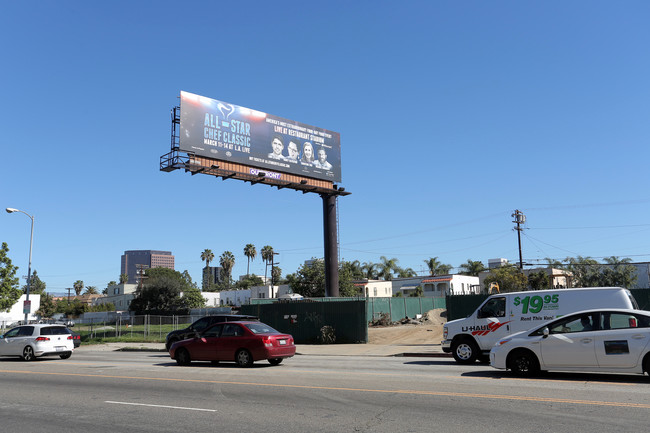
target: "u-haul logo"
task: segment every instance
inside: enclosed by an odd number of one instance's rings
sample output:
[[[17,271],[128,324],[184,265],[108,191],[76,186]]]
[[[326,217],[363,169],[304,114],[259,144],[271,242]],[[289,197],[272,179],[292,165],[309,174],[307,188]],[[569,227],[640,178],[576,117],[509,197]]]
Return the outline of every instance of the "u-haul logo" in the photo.
[[[489,333],[497,331],[501,327],[506,324],[512,322],[510,321],[501,323],[495,322],[486,325],[463,327],[461,332],[471,332],[472,335],[477,336],[484,336],[489,334]]]

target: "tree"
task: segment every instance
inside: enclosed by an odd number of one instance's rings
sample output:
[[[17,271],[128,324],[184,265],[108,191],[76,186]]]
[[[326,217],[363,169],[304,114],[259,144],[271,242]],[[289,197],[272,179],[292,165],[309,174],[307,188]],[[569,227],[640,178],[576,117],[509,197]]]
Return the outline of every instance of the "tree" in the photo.
[[[98,292],[96,286],[87,286],[85,291],[84,294],[86,295],[98,294]]]
[[[573,287],[596,287],[600,285],[601,277],[601,265],[596,260],[586,257],[579,256],[575,258],[568,257],[565,259],[566,265],[563,266],[564,269],[572,273],[572,283]]]
[[[184,270],[181,275],[184,280],[186,281],[189,286],[190,287],[195,289],[198,290],[198,285],[194,282],[193,281],[190,274],[189,274],[188,270]]]
[[[485,287],[489,287],[490,283],[495,282],[499,284],[500,292],[506,292],[521,291],[526,289],[528,285],[527,277],[515,266],[511,264],[503,266],[497,268],[491,269],[489,275],[487,275],[484,281]]]
[[[126,284],[128,281],[128,275],[126,274],[121,274],[119,278],[120,284]]]
[[[89,310],[89,307],[78,299],[75,299],[70,302],[64,300],[56,302],[56,312],[64,314],[69,317],[76,317],[80,315]]]
[[[304,264],[293,274],[286,275],[286,280],[294,293],[300,294],[306,297],[321,297],[325,296],[325,269],[323,260],[312,258],[311,265]],[[348,262],[342,261],[339,267],[339,294],[343,297],[358,296],[358,290],[354,285],[351,270],[354,266]]]
[[[417,276],[417,274],[412,268],[408,268],[404,269],[405,268],[398,267],[396,270],[397,276],[400,278],[408,278]]]
[[[76,295],[77,296],[81,295],[81,293],[84,287],[84,282],[81,280],[77,280],[73,285],[74,290]]]
[[[438,257],[433,257],[423,261],[428,266],[429,270],[431,276],[441,275],[445,275],[449,274],[449,273],[452,268],[452,266],[448,264],[442,264],[439,260],[438,262]]]
[[[537,271],[539,272],[533,272],[529,273],[528,278],[527,276],[529,285],[532,290],[542,290],[550,288],[550,279],[547,273],[542,270]]]
[[[190,309],[193,308],[201,308],[205,307],[206,300],[201,293],[196,287],[190,287],[182,292],[182,300],[185,306]]]
[[[460,265],[461,275],[478,276],[480,272],[487,270],[484,265],[481,261],[473,261],[468,258],[467,262]]]
[[[393,272],[397,267],[398,259],[395,258],[389,259],[384,256],[380,256],[381,263],[377,266],[381,267],[378,276],[387,281],[393,280]]]
[[[421,286],[419,285],[418,285],[410,296],[411,297],[422,297],[423,295],[423,290]]]
[[[247,258],[247,275],[249,275],[249,269],[250,261],[255,259],[257,255],[256,247],[252,244],[248,243],[244,248],[244,253]]]
[[[260,286],[264,285],[262,278],[253,274],[251,275],[247,275],[239,281],[235,282],[234,287],[239,290],[245,289],[249,289],[254,286]]]
[[[286,276],[288,282],[293,292],[301,295],[305,297],[323,297],[325,294],[325,279],[324,260],[312,258],[311,265],[305,264],[301,265],[299,269],[294,274],[290,274]]]
[[[205,268],[209,267],[209,263],[214,260],[214,256],[213,252],[209,249],[205,249],[201,254],[201,260],[206,262]]]
[[[136,296],[131,302],[129,309],[139,314],[187,314],[190,308],[195,308],[198,302],[200,306],[204,306],[204,301],[200,301],[196,295],[197,292],[201,299],[204,299],[196,288],[191,287],[180,272],[166,268],[152,268],[145,271],[146,281],[142,289],[136,291]]]
[[[56,305],[54,301],[52,296],[45,292],[42,292],[40,299],[40,308],[36,312],[40,317],[45,318],[50,318],[56,311]]]
[[[370,262],[364,262],[361,267],[362,270],[364,275],[364,278],[369,279],[377,279],[379,278],[377,270],[378,266],[378,264]]]
[[[3,241],[0,251],[0,311],[9,311],[20,297],[22,292],[19,288],[19,279],[15,275],[19,267],[14,266],[7,254],[9,251],[8,244]]]
[[[220,263],[227,282],[227,287],[230,288],[231,282],[231,273],[235,263],[235,258],[231,251],[224,251],[220,257]]]
[[[364,266],[357,260],[352,261],[341,261],[342,267],[345,271],[349,273],[351,279],[356,280],[361,280],[367,278],[364,270]]]
[[[272,269],[271,273],[272,283],[275,285],[281,284],[282,269],[275,265]]]
[[[45,291],[46,287],[46,283],[41,280],[38,276],[35,269],[32,273],[31,279],[30,294],[41,294]],[[22,286],[22,292],[26,294],[27,285]]]
[[[636,282],[637,276],[637,272],[636,267],[630,264],[631,259],[627,258],[621,259],[615,256],[604,258],[604,260],[607,265],[603,267],[602,274],[602,281],[601,286],[620,287],[628,288]]]
[[[273,256],[274,252],[273,247],[267,245],[262,248],[261,253],[262,260],[265,262],[265,283],[267,280],[267,276],[268,266],[271,262],[273,260]]]

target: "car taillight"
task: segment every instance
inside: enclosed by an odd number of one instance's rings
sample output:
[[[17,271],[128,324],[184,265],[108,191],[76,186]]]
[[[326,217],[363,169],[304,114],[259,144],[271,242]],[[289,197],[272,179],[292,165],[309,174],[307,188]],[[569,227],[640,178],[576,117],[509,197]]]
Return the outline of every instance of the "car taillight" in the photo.
[[[263,342],[266,347],[271,347],[273,346],[272,342],[272,338],[268,336],[263,336],[262,339]]]
[[[35,341],[48,341],[51,340],[47,337],[37,337]]]
[[[74,336],[70,335],[66,338],[69,340],[74,340],[75,338]]]

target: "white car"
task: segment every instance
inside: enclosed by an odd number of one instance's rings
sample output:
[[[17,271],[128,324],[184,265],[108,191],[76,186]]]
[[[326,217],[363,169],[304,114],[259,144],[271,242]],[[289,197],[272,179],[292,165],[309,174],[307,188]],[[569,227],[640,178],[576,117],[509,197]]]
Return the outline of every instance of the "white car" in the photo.
[[[574,313],[552,321],[526,331],[514,334],[497,342],[490,352],[490,366],[499,369],[508,369],[521,376],[531,376],[545,370],[583,371],[650,374],[650,312],[646,311],[625,309],[598,309]]]
[[[0,356],[17,356],[26,361],[31,361],[37,357],[54,355],[58,356],[62,359],[69,359],[74,349],[73,337],[68,331],[65,326],[46,324],[32,324],[28,325],[24,325],[13,328],[0,337]]]

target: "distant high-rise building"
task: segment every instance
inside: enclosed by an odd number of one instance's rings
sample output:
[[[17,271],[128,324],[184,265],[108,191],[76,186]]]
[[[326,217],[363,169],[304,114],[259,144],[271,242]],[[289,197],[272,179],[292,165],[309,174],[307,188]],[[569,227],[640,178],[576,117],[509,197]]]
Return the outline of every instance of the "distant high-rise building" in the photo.
[[[131,250],[125,251],[121,258],[121,274],[126,274],[128,277],[127,284],[138,284],[140,280],[140,276],[145,269],[161,267],[165,268],[174,269],[174,257],[171,252],[167,251],[147,250]]]
[[[222,267],[215,267],[209,266],[211,267],[204,267],[203,269],[202,290],[206,291],[211,287],[209,286],[215,285],[221,283],[222,279]]]

